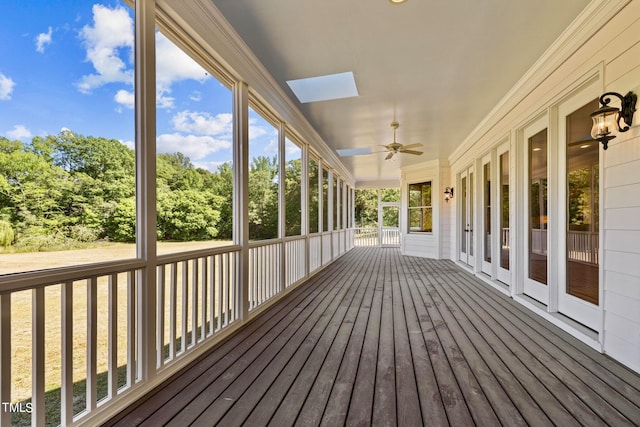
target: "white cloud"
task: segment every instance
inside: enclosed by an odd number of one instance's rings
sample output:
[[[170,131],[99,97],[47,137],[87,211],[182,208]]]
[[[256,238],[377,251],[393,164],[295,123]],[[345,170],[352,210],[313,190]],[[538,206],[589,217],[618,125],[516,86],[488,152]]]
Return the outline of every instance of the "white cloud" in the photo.
[[[131,149],[135,149],[135,143],[134,141],[126,140],[128,141],[120,140],[119,141],[126,146]]]
[[[223,164],[229,162],[221,161],[215,161],[201,162],[195,161],[191,163],[193,164],[195,168],[200,168],[211,171],[217,171],[219,167]]]
[[[162,34],[156,31],[156,60],[157,68],[156,77],[158,106],[162,108],[172,108],[174,99],[167,96],[171,93],[171,87],[174,82],[187,79],[193,79],[201,82],[211,77],[208,73],[196,62],[183,51]]]
[[[126,107],[130,109],[134,109],[135,98],[134,93],[124,90],[119,90],[114,97],[115,102]]]
[[[1,73],[0,74],[0,100],[7,100],[11,99],[11,94],[12,94],[15,83],[12,79]]]
[[[295,144],[289,140],[285,140],[285,152],[287,155],[291,155],[295,154],[294,158],[299,158],[301,154],[301,149]],[[273,139],[265,146],[264,151],[267,154],[278,154],[279,150],[279,144],[277,139]]]
[[[47,33],[40,33],[36,38],[36,51],[40,53],[44,53],[45,47],[47,45],[49,45],[52,41],[52,27],[49,27]]]
[[[81,92],[88,93],[92,90],[105,84],[117,82],[131,84],[133,83],[133,68],[127,68],[127,64],[120,58],[120,49],[133,49],[134,32],[133,21],[129,14],[128,10],[123,7],[117,7],[112,9],[96,3],[93,7],[93,26],[87,25],[80,31],[80,36],[86,49],[86,59],[91,62],[97,73],[83,76],[76,85]]]
[[[233,118],[231,113],[222,113],[215,116],[205,112],[194,112],[186,110],[178,113],[172,119],[173,126],[175,130],[187,133],[193,133],[201,135],[209,135],[220,136],[225,135],[230,137],[232,133],[232,124]]]
[[[30,130],[25,126],[20,124],[21,125],[14,125],[14,126],[13,130],[6,132],[7,136],[13,139],[17,139],[30,138],[32,137],[32,134]]]
[[[278,140],[273,139],[275,140],[271,140],[267,146],[265,146],[264,151],[267,154],[278,154]]]
[[[171,134],[163,134],[158,136],[157,141],[157,151],[160,153],[169,153],[180,152],[184,154],[194,161],[203,159],[209,155],[222,149],[227,149],[231,147],[231,142],[227,140],[217,139],[210,136],[198,135],[184,135],[177,133]]]
[[[252,139],[256,139],[269,134],[270,132],[274,134],[275,128],[269,126],[265,126],[258,124],[258,119],[254,118],[249,118],[249,137]]]
[[[190,97],[189,99],[195,102],[197,102],[201,101],[202,97],[202,94],[198,91],[194,91]]]

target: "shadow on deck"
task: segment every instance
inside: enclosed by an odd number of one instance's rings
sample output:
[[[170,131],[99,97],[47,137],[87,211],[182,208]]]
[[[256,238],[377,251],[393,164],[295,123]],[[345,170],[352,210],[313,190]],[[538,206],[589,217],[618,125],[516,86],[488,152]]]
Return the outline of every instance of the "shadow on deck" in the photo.
[[[461,426],[474,425],[636,425],[640,420],[640,376],[582,343],[455,266],[451,261],[438,261],[401,256],[397,248],[356,248],[330,265],[229,339],[218,345],[204,357],[108,424],[121,426],[196,425],[340,425]]]

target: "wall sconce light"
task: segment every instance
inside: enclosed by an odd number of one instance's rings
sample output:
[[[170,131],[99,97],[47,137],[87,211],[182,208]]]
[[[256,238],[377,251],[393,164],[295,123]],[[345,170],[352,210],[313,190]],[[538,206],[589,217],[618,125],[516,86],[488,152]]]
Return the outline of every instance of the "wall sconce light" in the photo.
[[[445,196],[445,201],[448,203],[449,200],[454,197],[454,188],[452,187],[446,187],[444,192]]]
[[[608,147],[608,142],[617,136],[611,133],[618,132],[624,132],[628,131],[632,123],[634,113],[636,109],[637,96],[633,92],[629,92],[624,96],[616,92],[607,92],[600,97],[599,101],[602,106],[591,114],[593,125],[591,132],[592,138],[602,143],[605,151]],[[614,96],[619,98],[621,102],[621,109],[609,106],[611,100],[610,96]],[[623,128],[620,127],[620,120],[624,120],[626,126]]]

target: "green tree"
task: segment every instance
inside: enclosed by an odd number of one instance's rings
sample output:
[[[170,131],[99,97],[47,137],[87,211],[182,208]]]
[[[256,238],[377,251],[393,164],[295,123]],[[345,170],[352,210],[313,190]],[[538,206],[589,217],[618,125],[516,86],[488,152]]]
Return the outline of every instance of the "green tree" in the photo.
[[[301,235],[301,190],[302,170],[301,159],[289,160],[285,167],[285,209],[286,231],[287,236]]]
[[[355,217],[355,227],[370,227],[378,225],[378,191],[375,189],[358,189],[355,193],[354,211]]]
[[[224,199],[211,193],[188,189],[189,190],[178,190],[158,194],[158,220],[157,227],[158,237],[163,240],[205,240],[215,238],[218,233],[216,225],[220,218],[219,206],[223,203]]]
[[[249,180],[249,234],[250,238],[255,240],[276,238],[278,234],[278,166],[276,157],[270,158],[262,156],[258,156],[253,159],[250,165]]]
[[[231,240],[233,236],[233,169],[231,163],[224,163],[218,167],[217,172],[212,174],[207,172],[205,185],[210,188],[212,193],[222,198],[223,201],[219,207],[220,217],[218,225],[218,238],[227,240]]]

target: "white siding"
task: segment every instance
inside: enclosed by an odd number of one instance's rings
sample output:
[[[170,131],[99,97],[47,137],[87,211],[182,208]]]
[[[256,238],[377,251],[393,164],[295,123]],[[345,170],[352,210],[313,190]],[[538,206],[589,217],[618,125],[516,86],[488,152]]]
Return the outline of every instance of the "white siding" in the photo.
[[[441,240],[442,236],[441,229],[442,206],[444,195],[443,196],[444,187],[442,186],[440,177],[442,168],[439,161],[433,161],[417,166],[406,167],[402,170],[401,181],[401,200],[400,225],[402,238],[401,241],[401,251],[404,255],[421,257],[439,259],[441,255]],[[408,233],[408,185],[412,183],[426,182],[431,180],[432,188],[432,219],[433,233]]]
[[[423,235],[411,233],[406,235],[403,240],[402,252],[404,255],[428,258],[438,258],[437,243],[436,239],[431,235],[427,234]]]

